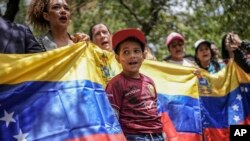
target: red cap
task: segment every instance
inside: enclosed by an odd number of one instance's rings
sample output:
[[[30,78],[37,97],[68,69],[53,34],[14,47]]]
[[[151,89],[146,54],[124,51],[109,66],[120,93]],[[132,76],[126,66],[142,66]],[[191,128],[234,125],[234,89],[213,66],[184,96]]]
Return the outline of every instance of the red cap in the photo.
[[[112,37],[112,42],[113,50],[116,50],[117,45],[126,39],[130,37],[133,37],[137,39],[142,43],[143,43],[143,44],[145,48],[146,43],[146,39],[143,32],[140,30],[136,28],[126,28],[128,29],[123,29],[119,31],[116,32]]]
[[[175,32],[173,32],[169,34],[166,39],[166,45],[169,46],[172,41],[178,39],[182,41],[184,41],[184,37],[180,34]]]

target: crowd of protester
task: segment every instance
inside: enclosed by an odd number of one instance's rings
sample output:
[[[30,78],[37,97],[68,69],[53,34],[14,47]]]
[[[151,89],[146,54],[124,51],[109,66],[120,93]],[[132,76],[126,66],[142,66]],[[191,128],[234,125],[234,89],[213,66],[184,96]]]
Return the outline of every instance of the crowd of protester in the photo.
[[[122,29],[112,34],[108,26],[102,23],[95,24],[89,28],[89,36],[81,31],[71,36],[68,31],[71,14],[70,9],[66,0],[32,0],[28,13],[28,19],[30,23],[36,31],[45,32],[42,36],[35,38],[28,26],[23,25],[7,21],[0,17],[0,32],[4,34],[0,38],[0,53],[15,54],[39,53],[66,46],[82,41],[89,41],[95,44],[100,48],[114,54],[118,63],[122,65],[122,72],[111,79],[106,88],[107,95],[120,123],[124,133],[127,139],[132,141],[141,140],[147,140],[164,141],[165,139],[162,134],[162,124],[160,120],[160,116],[157,111],[157,92],[153,80],[149,77],[139,72],[144,59],[157,60],[147,45],[146,35],[139,28],[128,28]],[[220,53],[214,42],[203,39],[198,39],[194,44],[194,49],[195,53],[192,55],[186,55],[185,38],[181,33],[173,32],[166,36],[166,47],[170,55],[163,59],[168,63],[172,63],[188,67],[193,67],[203,69],[212,74],[217,73],[226,66],[230,59],[233,59],[245,72],[250,73],[250,42],[242,41],[236,33],[229,32],[222,37],[221,54],[222,58],[219,57]],[[142,103],[151,107],[145,106],[137,106]]]

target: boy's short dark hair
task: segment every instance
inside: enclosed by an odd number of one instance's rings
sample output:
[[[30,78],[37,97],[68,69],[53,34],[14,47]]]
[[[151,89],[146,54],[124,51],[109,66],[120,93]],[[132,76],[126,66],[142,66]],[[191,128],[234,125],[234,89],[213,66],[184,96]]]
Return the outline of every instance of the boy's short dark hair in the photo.
[[[136,28],[127,28],[129,29],[124,29],[117,32],[112,36],[112,41],[113,49],[117,55],[119,52],[119,48],[120,44],[126,41],[133,41],[137,42],[141,45],[142,51],[144,51],[146,44],[146,39],[143,32],[140,30]]]

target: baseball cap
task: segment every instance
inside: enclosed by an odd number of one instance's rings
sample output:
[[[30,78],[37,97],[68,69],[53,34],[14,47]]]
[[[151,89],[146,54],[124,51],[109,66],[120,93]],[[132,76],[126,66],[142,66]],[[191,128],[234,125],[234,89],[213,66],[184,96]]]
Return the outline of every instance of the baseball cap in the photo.
[[[203,39],[199,39],[201,40],[196,41],[194,45],[194,48],[197,49],[198,48],[200,44],[204,43],[208,44],[208,45],[211,49],[211,42],[208,41]]]
[[[184,41],[184,37],[180,34],[175,32],[173,32],[169,34],[166,39],[166,45],[169,46],[172,41],[178,39],[182,41]]]
[[[113,34],[112,38],[112,42],[113,50],[116,50],[118,44],[130,37],[133,37],[139,40],[144,46],[145,48],[146,43],[146,39],[143,32],[139,29],[135,28],[126,28],[128,29],[123,29]]]

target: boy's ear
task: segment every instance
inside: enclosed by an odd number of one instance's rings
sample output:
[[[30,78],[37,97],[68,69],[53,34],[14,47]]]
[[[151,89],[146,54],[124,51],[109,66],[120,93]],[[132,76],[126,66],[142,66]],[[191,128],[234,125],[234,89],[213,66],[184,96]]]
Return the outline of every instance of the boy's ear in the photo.
[[[116,59],[119,64],[120,62],[119,55],[115,54],[115,59]]]
[[[148,52],[147,50],[146,50],[145,49],[143,53],[143,57],[145,60]]]
[[[143,57],[145,60],[149,51],[147,50],[150,48],[146,47],[145,48],[143,53]]]

